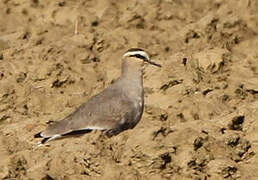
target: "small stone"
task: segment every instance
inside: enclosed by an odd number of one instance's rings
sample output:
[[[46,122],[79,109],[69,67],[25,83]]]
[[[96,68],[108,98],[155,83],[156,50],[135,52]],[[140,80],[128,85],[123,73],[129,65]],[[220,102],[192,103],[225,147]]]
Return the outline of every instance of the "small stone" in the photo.
[[[61,7],[62,7],[66,5],[66,2],[64,1],[62,1],[57,4]]]
[[[202,147],[204,143],[204,138],[202,137],[197,137],[194,141],[194,149],[195,151]]]
[[[204,95],[204,96],[208,94],[208,93],[213,91],[213,89],[212,88],[208,88],[206,89],[201,93]]]
[[[3,53],[0,53],[0,60],[3,60],[4,58]]]
[[[183,65],[186,66],[187,62],[187,58],[184,57],[182,61]]]
[[[167,83],[162,85],[160,88],[161,90],[165,91],[169,88],[182,83],[183,81],[183,79],[178,79],[180,80],[172,80]]]
[[[243,124],[245,117],[246,116],[241,115],[239,116],[237,116],[232,119],[232,120],[228,125],[229,129],[233,130],[237,130],[241,131],[243,128]]]
[[[96,20],[94,21],[90,24],[94,27],[98,26],[99,22]]]

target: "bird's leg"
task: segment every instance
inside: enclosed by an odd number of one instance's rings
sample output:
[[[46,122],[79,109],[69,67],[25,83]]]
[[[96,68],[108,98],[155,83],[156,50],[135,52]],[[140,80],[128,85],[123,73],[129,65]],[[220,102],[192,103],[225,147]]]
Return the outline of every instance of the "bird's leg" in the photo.
[[[115,128],[117,129],[108,129],[103,131],[103,134],[110,138],[111,137],[115,135],[119,134],[120,130],[119,132],[119,129]]]

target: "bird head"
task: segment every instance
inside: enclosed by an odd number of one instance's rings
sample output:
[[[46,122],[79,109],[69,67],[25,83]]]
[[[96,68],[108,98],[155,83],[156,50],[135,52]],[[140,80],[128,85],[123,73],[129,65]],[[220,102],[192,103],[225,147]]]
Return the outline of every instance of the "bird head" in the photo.
[[[127,51],[123,56],[123,58],[129,57],[133,57],[148,63],[156,66],[161,67],[161,65],[156,63],[152,61],[151,60],[148,54],[148,53],[143,50],[139,48],[132,48],[128,50]]]

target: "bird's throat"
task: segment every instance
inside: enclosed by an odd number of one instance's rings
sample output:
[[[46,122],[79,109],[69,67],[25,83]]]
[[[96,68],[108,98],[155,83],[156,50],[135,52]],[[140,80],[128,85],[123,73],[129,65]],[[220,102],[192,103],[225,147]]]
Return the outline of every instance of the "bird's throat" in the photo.
[[[130,79],[132,81],[138,81],[142,82],[143,68],[143,62],[139,61],[140,60],[136,61],[124,60],[122,64],[122,77]]]

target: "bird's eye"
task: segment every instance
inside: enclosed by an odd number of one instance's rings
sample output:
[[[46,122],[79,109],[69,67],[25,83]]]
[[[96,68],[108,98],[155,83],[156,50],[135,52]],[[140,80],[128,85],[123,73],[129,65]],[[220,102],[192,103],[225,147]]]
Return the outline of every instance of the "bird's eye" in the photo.
[[[145,61],[148,60],[146,57],[139,54],[134,54],[136,55],[132,55],[129,57],[135,57],[145,60]]]

